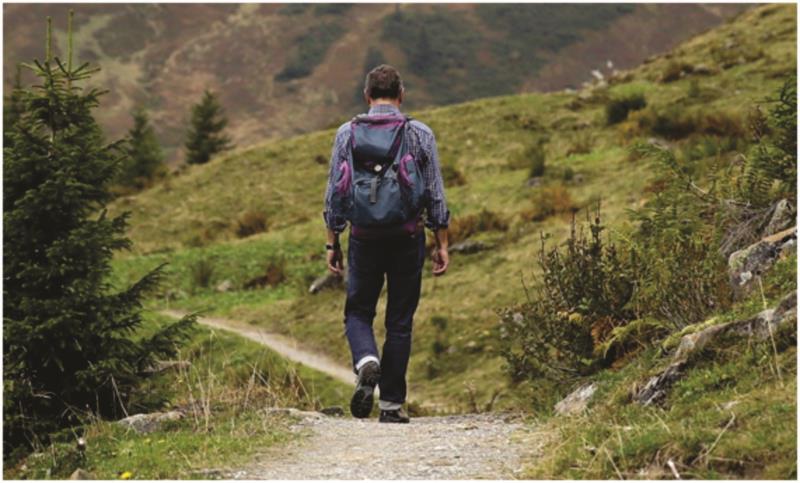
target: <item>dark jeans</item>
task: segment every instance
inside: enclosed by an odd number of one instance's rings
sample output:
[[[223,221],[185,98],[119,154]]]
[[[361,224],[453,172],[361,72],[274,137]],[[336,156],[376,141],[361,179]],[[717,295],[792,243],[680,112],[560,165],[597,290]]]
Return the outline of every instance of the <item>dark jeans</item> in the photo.
[[[367,355],[379,356],[372,326],[376,311],[376,305],[386,276],[388,295],[385,323],[386,335],[381,357],[380,400],[401,403],[405,401],[407,389],[405,377],[411,348],[412,319],[420,297],[421,277],[425,256],[425,233],[421,230],[413,235],[402,235],[384,239],[361,239],[350,235],[348,251],[348,275],[347,298],[345,306],[345,332],[351,349],[354,365]]]

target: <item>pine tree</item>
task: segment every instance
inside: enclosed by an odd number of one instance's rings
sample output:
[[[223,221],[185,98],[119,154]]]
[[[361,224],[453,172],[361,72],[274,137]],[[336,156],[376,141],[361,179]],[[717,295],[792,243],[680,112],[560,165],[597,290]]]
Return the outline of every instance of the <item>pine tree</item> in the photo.
[[[223,133],[228,121],[216,96],[213,92],[206,90],[201,101],[192,108],[191,125],[187,135],[185,146],[187,150],[187,164],[203,164],[209,161],[213,155],[231,148],[231,139]]]
[[[125,234],[127,214],[109,218],[104,207],[110,199],[108,187],[125,155],[120,141],[105,144],[101,130],[92,115],[103,91],[78,86],[98,70],[86,64],[72,67],[72,12],[69,14],[67,62],[51,56],[51,22],[48,16],[45,60],[26,65],[39,79],[38,85],[21,91],[22,110],[11,135],[13,142],[4,148],[3,278],[4,453],[47,439],[48,432],[77,423],[86,412],[111,417],[123,415],[146,369],[157,358],[174,356],[175,344],[188,335],[194,323],[193,316],[163,327],[152,335],[140,336],[142,295],[157,284],[161,267],[155,268],[136,283],[119,291],[109,280],[111,258],[115,251],[131,246]]]
[[[4,99],[3,112],[4,138],[4,146],[8,146],[11,141],[11,136],[9,135],[20,116],[22,111],[21,90],[22,92],[21,75],[21,67],[18,63],[16,67],[15,77],[11,93]]]
[[[128,160],[123,166],[119,176],[120,184],[140,189],[144,187],[164,169],[164,159],[162,150],[146,111],[142,108],[138,108],[132,113],[134,124],[128,134],[129,139],[127,149]]]

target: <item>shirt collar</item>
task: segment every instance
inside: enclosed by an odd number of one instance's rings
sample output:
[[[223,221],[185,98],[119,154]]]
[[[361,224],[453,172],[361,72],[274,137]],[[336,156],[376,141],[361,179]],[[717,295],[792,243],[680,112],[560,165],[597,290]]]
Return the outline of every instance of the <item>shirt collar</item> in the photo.
[[[399,114],[400,112],[399,108],[391,104],[377,104],[370,107],[369,112],[368,110],[368,115],[383,114]]]

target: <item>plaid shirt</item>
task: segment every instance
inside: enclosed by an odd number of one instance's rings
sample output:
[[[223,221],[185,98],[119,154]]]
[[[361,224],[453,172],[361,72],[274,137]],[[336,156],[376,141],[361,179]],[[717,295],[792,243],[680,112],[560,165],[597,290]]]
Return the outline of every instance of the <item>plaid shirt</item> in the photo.
[[[420,162],[426,195],[425,216],[425,226],[433,230],[447,227],[449,222],[449,212],[446,202],[443,183],[439,165],[438,153],[435,137],[432,130],[426,125],[416,120],[412,119],[409,125],[411,134],[409,141],[409,150]],[[325,194],[325,209],[323,216],[327,227],[337,233],[342,232],[346,226],[346,221],[343,215],[332,208],[331,199],[335,182],[338,178],[338,169],[339,161],[351,155],[349,142],[350,132],[350,121],[341,125],[336,134],[331,156],[328,182]],[[380,114],[399,113],[397,107],[387,104],[381,104],[370,107],[368,115]]]

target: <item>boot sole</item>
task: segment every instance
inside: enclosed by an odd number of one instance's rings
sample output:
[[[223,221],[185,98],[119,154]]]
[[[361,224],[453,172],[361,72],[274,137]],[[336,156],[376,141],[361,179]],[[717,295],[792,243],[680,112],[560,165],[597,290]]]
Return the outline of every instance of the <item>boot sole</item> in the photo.
[[[350,405],[351,413],[355,418],[363,419],[368,417],[372,411],[374,403],[374,387],[366,386],[359,386],[356,390],[352,397]]]

